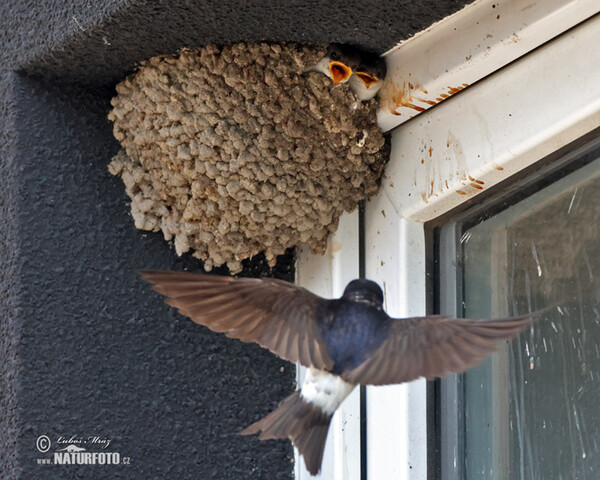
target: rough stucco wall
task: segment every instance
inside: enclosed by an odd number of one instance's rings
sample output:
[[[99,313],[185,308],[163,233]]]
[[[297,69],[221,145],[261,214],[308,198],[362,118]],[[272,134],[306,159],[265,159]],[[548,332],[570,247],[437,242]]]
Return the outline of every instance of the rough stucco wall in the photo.
[[[19,205],[18,224],[22,267],[19,276],[22,286],[18,314],[20,376],[25,380],[18,383],[18,454],[25,478],[64,478],[75,473],[89,479],[90,467],[54,467],[36,465],[35,439],[40,435],[100,435],[113,439],[112,449],[132,458],[132,466],[107,467],[97,478],[289,478],[291,448],[286,442],[259,443],[236,434],[293,389],[293,367],[254,345],[250,346],[216,335],[178,315],[137,276],[138,268],[194,268],[195,261],[177,260],[157,235],[141,236],[131,224],[121,183],[106,171],[107,151],[116,151],[106,116],[106,98],[78,90],[65,91],[31,80],[21,81],[16,95],[19,121],[18,162],[21,173],[18,183]],[[292,267],[290,259],[276,268],[276,275],[289,279]]]
[[[0,477],[47,480],[69,478],[203,478],[268,479],[291,478],[291,446],[285,442],[265,442],[238,436],[236,432],[272,409],[293,388],[294,368],[254,345],[245,345],[212,333],[177,315],[136,276],[139,268],[195,268],[197,264],[186,257],[177,260],[158,235],[140,235],[127,215],[127,199],[119,182],[105,168],[117,149],[106,118],[114,85],[132,71],[137,63],[154,55],[221,41],[266,40],[324,43],[349,42],[383,50],[462,7],[464,1],[410,2],[325,2],[317,7],[289,0],[271,3],[207,2],[109,0],[104,2],[58,0],[49,4],[25,0],[0,3],[0,245]],[[97,468],[36,466],[35,440],[40,434],[97,435],[112,438],[114,450],[131,457],[132,467]],[[291,256],[287,256],[276,271],[279,277],[291,278]],[[247,264],[243,275],[265,274],[264,263]],[[48,80],[31,80],[11,72],[22,71]]]
[[[19,332],[16,326],[16,320],[18,316],[17,301],[20,295],[18,269],[19,261],[18,238],[16,223],[17,218],[16,197],[16,171],[14,163],[14,156],[16,152],[15,123],[15,105],[14,90],[15,76],[4,71],[0,78],[0,90],[3,100],[0,104],[0,183],[1,187],[0,192],[0,473],[13,472],[16,477],[20,476],[16,444],[18,437],[17,399],[16,384],[18,377],[17,344],[19,337]]]
[[[80,82],[90,85],[112,85],[124,78],[138,62],[156,55],[174,53],[184,47],[196,47],[212,43],[271,41],[290,41],[315,44],[350,43],[383,52],[469,3],[464,0],[416,0],[408,2],[384,2],[377,0],[337,0],[312,3],[284,0],[269,2],[229,0],[218,1],[189,1],[157,0],[143,2],[132,0],[107,0],[100,2],[81,0],[60,0],[52,8],[32,1],[2,2],[0,13],[8,24],[3,44],[12,55],[7,55],[8,65],[17,65],[29,72],[55,79]]]

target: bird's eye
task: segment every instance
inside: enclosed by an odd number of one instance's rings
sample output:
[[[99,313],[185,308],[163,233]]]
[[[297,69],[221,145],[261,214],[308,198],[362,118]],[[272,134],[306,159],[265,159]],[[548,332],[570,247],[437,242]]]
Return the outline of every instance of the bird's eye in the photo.
[[[340,57],[336,51],[331,51],[329,57],[333,60],[339,60]]]

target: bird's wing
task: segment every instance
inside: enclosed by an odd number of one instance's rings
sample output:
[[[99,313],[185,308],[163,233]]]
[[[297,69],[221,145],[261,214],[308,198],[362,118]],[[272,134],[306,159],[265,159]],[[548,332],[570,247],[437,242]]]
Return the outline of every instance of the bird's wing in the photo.
[[[444,376],[447,372],[460,373],[477,364],[496,349],[497,341],[514,337],[525,328],[538,313],[533,313],[525,316],[490,320],[474,320],[437,316],[418,317],[402,319],[391,319],[392,325],[386,338],[380,346],[359,366],[342,374],[343,379],[351,383],[379,385],[407,382],[423,376],[429,379]]]
[[[318,306],[327,301],[305,289],[277,279],[238,278],[183,272],[161,271],[146,271],[141,273],[144,279],[150,282],[156,291],[168,297],[167,303],[175,307],[184,315],[216,332],[226,332],[227,336],[240,339],[245,342],[255,342],[290,362],[298,362],[305,366],[328,370],[334,366],[320,335],[316,322],[316,311]]]

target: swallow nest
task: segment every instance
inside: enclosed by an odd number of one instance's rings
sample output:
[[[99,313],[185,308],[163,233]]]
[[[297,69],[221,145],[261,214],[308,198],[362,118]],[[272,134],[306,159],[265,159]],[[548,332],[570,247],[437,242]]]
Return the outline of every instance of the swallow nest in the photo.
[[[290,45],[238,44],[222,47],[209,46],[195,50],[185,50],[176,55],[155,57],[142,64],[138,71],[117,85],[109,118],[114,124],[114,135],[123,147],[109,165],[109,172],[122,178],[131,201],[131,212],[137,229],[162,232],[167,241],[173,240],[177,255],[193,250],[193,255],[203,261],[206,270],[225,263],[234,274],[242,270],[241,261],[262,252],[271,266],[288,247],[306,243],[314,253],[325,251],[328,234],[335,232],[341,213],[354,210],[359,201],[377,192],[379,179],[388,156],[386,144],[376,122],[376,101],[360,103],[346,84],[334,86],[330,79],[319,73],[302,74],[305,68],[317,62],[324,54],[324,48]]]

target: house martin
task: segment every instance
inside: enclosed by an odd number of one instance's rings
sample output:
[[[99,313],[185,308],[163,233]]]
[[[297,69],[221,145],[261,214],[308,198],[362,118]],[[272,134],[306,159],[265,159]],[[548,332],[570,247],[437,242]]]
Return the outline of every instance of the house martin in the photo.
[[[324,299],[303,288],[280,280],[268,278],[240,278],[172,271],[146,271],[141,274],[156,291],[167,297],[166,302],[197,323],[245,342],[255,342],[286,360],[300,364],[308,368],[305,380],[300,389],[283,400],[277,409],[242,431],[242,435],[259,434],[260,439],[291,439],[303,457],[308,471],[314,475],[320,471],[325,443],[331,418],[338,407],[358,384],[375,385],[397,384],[423,377],[430,379],[441,377],[450,372],[460,373],[480,362],[495,349],[498,341],[512,338],[519,334],[539,312],[511,318],[474,320],[435,315],[407,318],[392,318],[383,310],[383,292],[375,282],[363,279],[350,281],[340,299]]]
[[[383,84],[386,74],[386,64],[384,59],[376,53],[360,51],[360,62],[358,66],[353,69],[353,73],[349,81],[349,86],[361,101],[367,101],[376,96]]]
[[[332,44],[329,48],[325,55],[315,64],[304,70],[304,73],[314,72],[318,72],[323,74],[332,80],[335,85],[347,82],[352,76],[353,69],[357,67],[360,63],[360,56],[357,50],[343,45]]]

